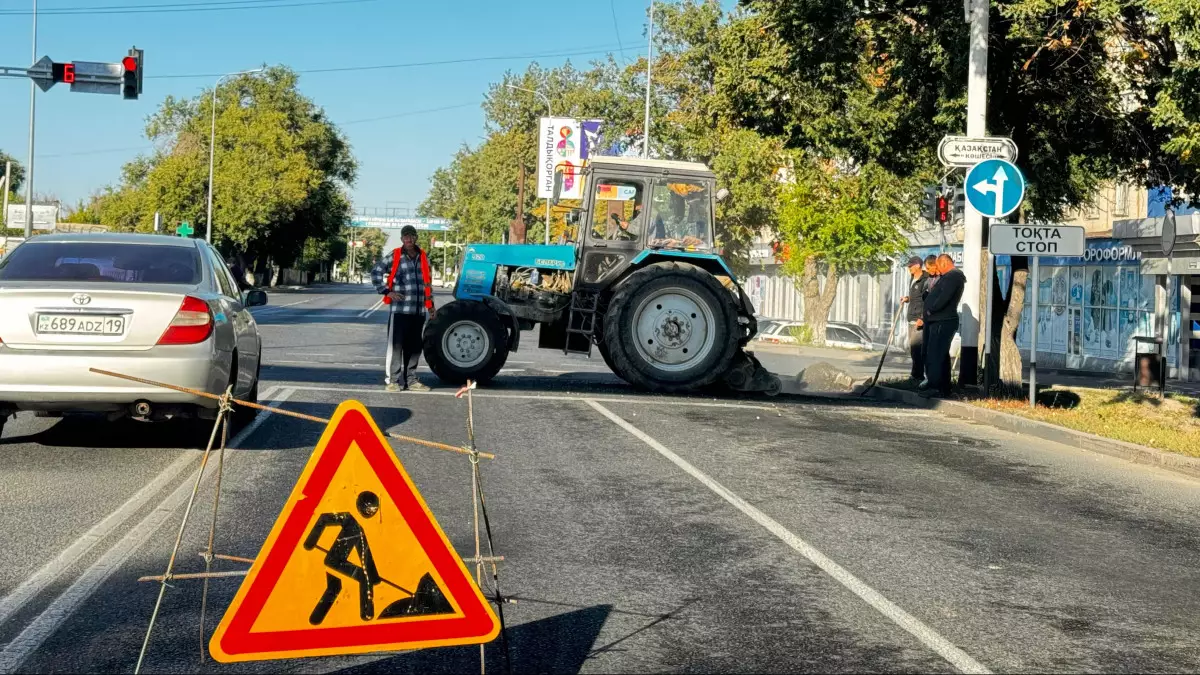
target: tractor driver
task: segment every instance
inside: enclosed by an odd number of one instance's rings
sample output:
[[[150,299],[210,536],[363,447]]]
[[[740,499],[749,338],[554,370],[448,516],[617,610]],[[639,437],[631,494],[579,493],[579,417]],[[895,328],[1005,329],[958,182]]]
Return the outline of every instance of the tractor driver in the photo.
[[[614,227],[609,228],[607,234],[607,239],[614,240],[634,240],[638,238],[639,232],[640,219],[643,209],[643,205],[639,202],[635,202],[632,218],[628,219],[623,219],[619,213],[610,213],[610,219]]]
[[[669,196],[669,209],[665,220],[660,212],[655,219],[654,227],[649,245],[653,247],[662,247],[669,248],[704,245],[703,223],[689,222],[687,218],[687,204],[685,198],[681,195],[672,191]]]

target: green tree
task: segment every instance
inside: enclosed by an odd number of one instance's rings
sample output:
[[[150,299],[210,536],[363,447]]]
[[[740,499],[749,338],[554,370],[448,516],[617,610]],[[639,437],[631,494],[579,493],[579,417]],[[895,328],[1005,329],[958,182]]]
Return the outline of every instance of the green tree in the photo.
[[[907,244],[902,232],[915,216],[911,201],[912,185],[877,164],[856,165],[848,161],[837,162],[801,156],[796,162],[795,179],[783,191],[779,216],[779,234],[785,253],[784,271],[796,282],[804,297],[805,324],[812,328],[812,340],[823,345],[829,310],[835,298],[839,279],[847,269],[880,266],[904,250]],[[824,288],[820,283],[824,271]]]
[[[216,100],[216,139],[213,196],[214,242],[225,251],[255,261],[254,270],[263,271],[269,262],[287,267],[300,259],[311,265],[311,255],[321,250],[320,243],[336,238],[349,219],[351,206],[345,189],[355,180],[356,164],[344,137],[319,106],[298,92],[295,72],[275,66],[258,75],[242,75],[222,85]],[[125,231],[152,231],[154,212],[160,213],[168,231],[184,220],[195,225],[199,234],[206,228],[210,118],[213,111],[211,91],[189,99],[167,98],[147,123],[146,133],[158,149],[151,155],[139,157],[124,167],[121,184],[97,196],[89,206],[99,212],[101,223]]]

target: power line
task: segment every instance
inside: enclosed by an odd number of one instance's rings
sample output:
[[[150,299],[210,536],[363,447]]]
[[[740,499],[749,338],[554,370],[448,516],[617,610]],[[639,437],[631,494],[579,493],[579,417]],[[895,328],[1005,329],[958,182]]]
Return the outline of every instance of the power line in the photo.
[[[479,101],[471,102],[427,109],[410,111],[378,117],[355,120],[338,123],[339,127],[356,124],[380,121],[449,110],[457,109],[479,105]]]
[[[443,60],[391,64],[363,65],[295,70],[300,74],[313,74],[422,67],[449,65],[495,61],[592,55],[609,53],[614,50],[610,46],[602,49],[591,49],[579,51],[509,55],[485,56]],[[183,79],[220,77],[223,73],[204,73],[202,74],[184,74],[146,75],[145,79]]]
[[[151,5],[116,5],[97,7],[74,7],[39,9],[38,14],[63,16],[80,15],[109,15],[204,12],[283,8],[355,4],[374,2],[378,0],[304,0],[300,1],[288,0],[205,0],[199,3],[178,3]],[[0,16],[28,16],[33,13],[29,10],[0,10]]]
[[[619,47],[621,52],[624,52],[624,48],[622,42],[620,34],[619,24],[615,7],[615,0],[609,0],[610,8],[612,15],[614,28]]]

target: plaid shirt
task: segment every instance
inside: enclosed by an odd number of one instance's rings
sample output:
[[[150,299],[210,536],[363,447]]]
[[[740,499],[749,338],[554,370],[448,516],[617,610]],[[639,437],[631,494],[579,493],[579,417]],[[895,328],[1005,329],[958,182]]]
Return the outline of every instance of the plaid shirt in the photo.
[[[419,257],[415,258],[401,253],[400,262],[391,289],[386,288],[387,279],[393,263],[392,254],[388,253],[372,270],[372,281],[381,294],[389,290],[403,294],[405,299],[398,301],[393,300],[390,306],[392,314],[423,315],[427,312],[424,305],[425,295]]]

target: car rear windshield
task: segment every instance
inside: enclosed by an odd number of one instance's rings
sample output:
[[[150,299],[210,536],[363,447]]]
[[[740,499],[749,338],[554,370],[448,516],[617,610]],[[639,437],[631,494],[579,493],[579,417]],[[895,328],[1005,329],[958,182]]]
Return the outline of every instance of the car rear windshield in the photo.
[[[0,264],[0,281],[57,281],[195,285],[201,281],[201,262],[196,248],[166,245],[89,242],[28,242],[14,249]]]

